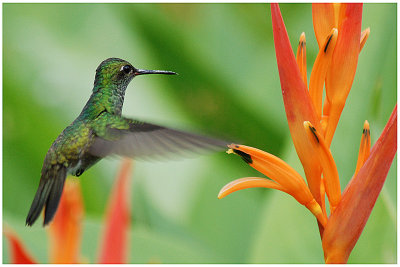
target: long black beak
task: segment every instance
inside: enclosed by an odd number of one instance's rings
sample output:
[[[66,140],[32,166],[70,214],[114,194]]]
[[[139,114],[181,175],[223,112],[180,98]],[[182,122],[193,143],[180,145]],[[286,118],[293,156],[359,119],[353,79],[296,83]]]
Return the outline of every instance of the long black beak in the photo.
[[[177,73],[171,71],[157,70],[150,70],[140,69],[136,69],[134,73],[135,75],[135,76],[147,74],[160,74],[173,75],[177,75]]]

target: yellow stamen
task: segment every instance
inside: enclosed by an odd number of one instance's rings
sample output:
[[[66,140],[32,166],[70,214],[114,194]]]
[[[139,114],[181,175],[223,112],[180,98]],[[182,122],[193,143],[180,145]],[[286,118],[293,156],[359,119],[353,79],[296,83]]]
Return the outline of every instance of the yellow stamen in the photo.
[[[327,37],[325,41],[323,46],[319,51],[318,55],[316,59],[311,73],[309,90],[312,101],[316,110],[317,115],[320,119],[322,112],[322,100],[323,88],[327,70],[331,61],[333,51],[335,47],[337,39],[338,33],[337,29],[333,28],[329,35]]]
[[[306,52],[306,41],[305,34],[303,31],[300,36],[299,41],[296,58],[297,64],[299,68],[303,81],[307,88],[307,71]]]
[[[339,178],[337,168],[331,153],[325,142],[323,138],[312,125],[309,121],[304,122],[304,127],[309,139],[309,140],[313,147],[316,154],[318,155],[324,176],[325,188],[330,204],[331,210],[331,214],[333,211],[339,203],[341,198],[341,192]]]
[[[370,28],[368,26],[368,28],[363,31],[362,30],[360,41],[360,53],[363,48],[369,36],[370,32]]]
[[[233,149],[229,148],[226,152],[228,154],[233,154],[234,153]]]
[[[370,133],[370,128],[367,119],[364,123],[364,125],[363,132],[360,144],[359,152],[358,157],[356,168],[354,176],[355,176],[368,158],[369,156],[371,144]]]

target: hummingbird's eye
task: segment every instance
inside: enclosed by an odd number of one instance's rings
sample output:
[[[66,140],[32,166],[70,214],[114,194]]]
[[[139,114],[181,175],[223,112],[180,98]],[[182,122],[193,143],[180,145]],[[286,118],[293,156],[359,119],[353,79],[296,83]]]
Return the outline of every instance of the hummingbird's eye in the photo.
[[[133,67],[129,65],[125,65],[121,67],[121,71],[125,73],[125,74],[129,74],[132,70],[133,72]]]

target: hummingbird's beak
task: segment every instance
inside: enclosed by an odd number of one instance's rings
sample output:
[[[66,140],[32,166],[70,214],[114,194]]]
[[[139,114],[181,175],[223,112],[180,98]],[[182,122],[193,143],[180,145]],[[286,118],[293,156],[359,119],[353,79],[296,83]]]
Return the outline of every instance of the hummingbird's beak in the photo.
[[[135,75],[135,76],[147,74],[162,74],[173,75],[177,75],[177,73],[171,71],[157,70],[148,70],[140,69],[136,69],[134,73]]]

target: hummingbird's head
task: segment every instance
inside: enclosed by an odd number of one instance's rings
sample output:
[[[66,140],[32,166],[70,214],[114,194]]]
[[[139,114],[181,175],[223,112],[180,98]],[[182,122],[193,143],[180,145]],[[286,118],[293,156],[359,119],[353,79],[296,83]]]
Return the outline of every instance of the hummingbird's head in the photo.
[[[119,87],[126,87],[133,78],[139,75],[150,74],[165,74],[172,75],[176,74],[175,72],[159,70],[148,70],[138,69],[134,67],[128,62],[124,60],[117,58],[110,58],[105,60],[100,64],[96,70],[95,83],[95,91],[97,86],[104,86],[104,87],[113,85]]]

